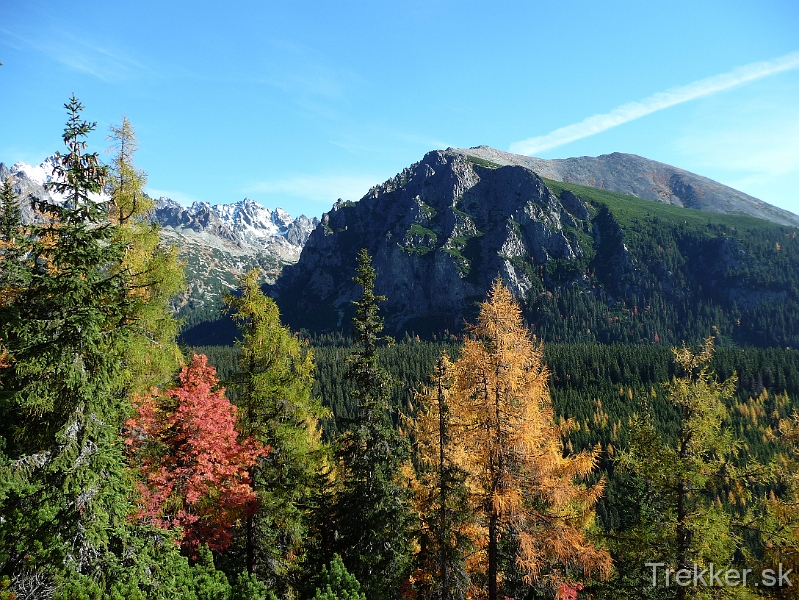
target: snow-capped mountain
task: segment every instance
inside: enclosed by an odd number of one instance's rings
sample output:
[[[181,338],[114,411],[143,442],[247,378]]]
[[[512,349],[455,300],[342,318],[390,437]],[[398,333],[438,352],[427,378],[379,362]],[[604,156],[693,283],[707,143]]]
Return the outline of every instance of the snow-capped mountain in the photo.
[[[318,222],[317,218],[309,219],[303,215],[294,219],[281,208],[270,209],[249,198],[233,203],[212,205],[205,202],[195,202],[187,208],[165,196],[155,201],[152,219],[175,236],[202,239],[205,244],[211,236],[220,240],[212,245],[226,248],[235,254],[257,254],[265,251],[274,254],[283,262],[296,262],[303,245]],[[23,218],[31,222],[35,217],[26,199],[32,196],[39,199],[59,203],[64,201],[63,197],[53,190],[47,190],[44,185],[55,180],[56,156],[50,156],[36,166],[19,161],[9,168],[0,162],[0,178],[10,177],[15,191],[22,200]],[[110,198],[105,194],[98,194],[96,201],[106,201]]]
[[[186,235],[203,234],[212,235],[235,245],[242,250],[259,252],[265,250],[277,256],[283,261],[292,263],[296,261],[305,242],[318,221],[309,219],[303,215],[295,219],[280,208],[271,210],[248,198],[232,204],[221,204],[211,205],[205,202],[196,202],[187,208],[168,198],[162,197],[156,201],[153,219],[164,227]]]
[[[37,187],[44,191],[45,184],[59,180],[54,168],[57,166],[57,157],[54,155],[46,158],[42,163],[35,165],[30,165],[24,162],[17,162],[8,169],[8,174],[20,182],[29,182],[28,186],[23,185],[20,187],[34,187],[27,192],[41,199],[49,199],[56,203],[60,203],[64,201],[65,197],[54,190],[50,189],[43,194],[39,193]],[[90,198],[97,202],[104,202],[110,199],[106,193],[99,194],[91,194]],[[0,176],[5,176],[0,169]],[[20,196],[26,198],[28,194]]]
[[[185,265],[188,290],[174,303],[191,324],[193,311],[207,312],[216,309],[223,293],[227,290],[236,287],[238,277],[250,269],[258,266],[264,281],[273,282],[286,264],[296,263],[311,232],[319,223],[317,218],[310,219],[303,215],[295,219],[282,209],[269,209],[249,198],[231,204],[198,202],[186,207],[166,197],[155,200],[155,206],[151,214],[152,221],[161,225],[161,234],[165,243],[175,245]],[[51,156],[36,166],[19,161],[9,168],[0,162],[0,180],[9,177],[20,200],[24,221],[32,222],[39,218],[30,206],[29,197],[57,203],[64,202],[63,197],[43,186],[54,179],[55,156]],[[102,194],[96,196],[95,201],[107,201],[109,196]]]
[[[34,166],[29,165],[23,162],[16,162],[10,169],[11,175],[23,175],[32,181],[42,186],[46,183],[53,181],[54,175],[54,169],[57,164],[56,156],[50,156],[38,165]]]

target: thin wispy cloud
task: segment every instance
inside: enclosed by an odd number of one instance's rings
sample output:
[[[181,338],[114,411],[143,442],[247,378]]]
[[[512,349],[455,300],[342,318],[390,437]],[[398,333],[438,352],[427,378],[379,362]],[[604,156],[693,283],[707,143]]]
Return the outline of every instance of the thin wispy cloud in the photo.
[[[286,92],[297,93],[334,99],[338,99],[344,96],[347,86],[347,76],[339,73],[324,69],[318,66],[313,66],[304,71],[287,71],[265,78],[264,82]]]
[[[341,148],[353,154],[395,154],[398,147],[410,147],[416,152],[420,150],[425,152],[434,149],[444,149],[456,144],[439,139],[395,129],[355,122],[348,122],[346,130],[339,133],[339,137],[329,142],[335,146]]]
[[[739,172],[756,172],[767,176],[782,175],[799,169],[799,146],[796,142],[799,137],[799,110],[796,114],[770,122],[761,122],[751,125],[744,123],[739,127],[723,131],[703,131],[701,135],[697,133],[688,134],[677,142],[677,147],[682,154],[691,157],[701,165],[716,168],[722,167]]]
[[[718,93],[772,75],[799,68],[799,50],[769,61],[754,63],[736,68],[729,72],[702,79],[684,86],[675,87],[663,92],[659,92],[640,101],[624,104],[607,113],[590,116],[580,122],[557,129],[545,135],[531,138],[511,144],[510,151],[515,153],[529,155],[560,146],[607,130],[664,109],[702,97]]]
[[[80,46],[68,49],[63,47],[54,50],[51,55],[63,64],[71,68],[94,76],[104,81],[111,82],[130,79],[142,74],[152,72],[146,66],[132,58],[121,53],[101,46],[92,45],[85,42],[80,42]]]
[[[443,140],[426,136],[401,131],[397,131],[393,133],[400,141],[409,145],[422,147],[427,150],[438,149],[444,149],[448,147],[454,146],[454,144]]]
[[[99,44],[95,44],[62,31],[51,32],[43,39],[28,37],[0,28],[0,32],[5,36],[4,43],[16,49],[30,48],[46,55],[70,69],[94,76],[106,82],[113,82],[131,79],[140,75],[154,73],[147,66],[119,50]]]
[[[262,42],[270,48],[261,60],[259,67],[241,74],[241,78],[270,86],[282,92],[297,96],[339,101],[346,99],[354,89],[364,84],[362,78],[353,71],[339,64],[331,63],[329,53],[321,52],[313,47],[282,39],[269,39]]]
[[[345,176],[298,176],[276,180],[259,182],[249,187],[246,191],[250,193],[261,193],[276,196],[280,195],[320,202],[330,203],[339,198],[355,200],[360,199],[373,186],[382,181],[379,177]]]
[[[713,120],[699,131],[689,128],[681,138],[676,140],[675,148],[710,177],[763,200],[799,214],[799,200],[793,191],[795,175],[799,170],[799,146],[796,142],[799,137],[799,107],[790,106],[787,110],[760,111],[760,117],[745,112],[732,119]]]

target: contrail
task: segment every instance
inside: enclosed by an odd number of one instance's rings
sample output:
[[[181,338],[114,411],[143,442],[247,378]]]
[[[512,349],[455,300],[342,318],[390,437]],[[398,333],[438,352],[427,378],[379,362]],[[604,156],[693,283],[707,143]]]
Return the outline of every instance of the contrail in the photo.
[[[640,101],[624,104],[607,113],[591,116],[580,122],[557,129],[545,135],[531,138],[511,144],[510,151],[519,154],[530,155],[590,136],[669,107],[701,97],[716,93],[775,74],[799,68],[799,50],[769,61],[759,62],[735,68],[729,72],[713,76],[682,86],[672,88],[663,92],[659,92]]]

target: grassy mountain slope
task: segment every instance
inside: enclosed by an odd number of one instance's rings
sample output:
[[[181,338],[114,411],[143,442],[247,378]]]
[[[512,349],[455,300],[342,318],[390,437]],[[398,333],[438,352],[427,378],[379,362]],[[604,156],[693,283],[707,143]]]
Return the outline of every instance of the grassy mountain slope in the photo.
[[[544,159],[509,153],[486,146],[480,146],[467,149],[453,149],[449,151],[475,159],[500,165],[515,165],[525,167],[546,178],[560,182],[570,182],[616,192],[661,203],[670,204],[724,214],[743,214],[790,226],[799,226],[799,216],[705,177],[662,163],[636,155],[616,152],[595,157],[584,156],[561,159]]]

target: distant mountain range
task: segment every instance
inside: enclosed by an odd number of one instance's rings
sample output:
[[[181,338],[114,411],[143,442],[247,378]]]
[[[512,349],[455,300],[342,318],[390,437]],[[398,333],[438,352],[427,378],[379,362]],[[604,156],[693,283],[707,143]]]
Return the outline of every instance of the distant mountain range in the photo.
[[[187,208],[168,198],[162,197],[156,200],[152,216],[153,221],[161,224],[163,241],[176,244],[186,267],[188,290],[176,300],[175,306],[191,323],[218,313],[219,301],[223,292],[236,287],[238,277],[250,268],[260,267],[265,282],[271,282],[278,276],[283,266],[296,262],[309,235],[318,223],[318,219],[301,216],[294,218],[280,208],[271,210],[248,198],[235,203],[210,205],[204,202],[196,202]],[[19,161],[9,168],[0,162],[0,179],[10,177],[16,192],[23,201],[30,196],[60,203],[63,199],[45,189],[43,185],[52,180],[55,157],[49,157],[35,167]],[[29,223],[36,218],[29,202],[22,201],[23,219]]]
[[[318,223],[318,219],[309,219],[303,215],[294,219],[280,208],[271,210],[248,198],[235,203],[210,205],[204,202],[195,202],[188,208],[166,197],[161,197],[156,202],[153,219],[172,234],[177,234],[190,240],[196,238],[204,243],[209,243],[230,249],[232,245],[248,254],[264,253],[273,256],[284,264],[296,262],[309,235]]]

